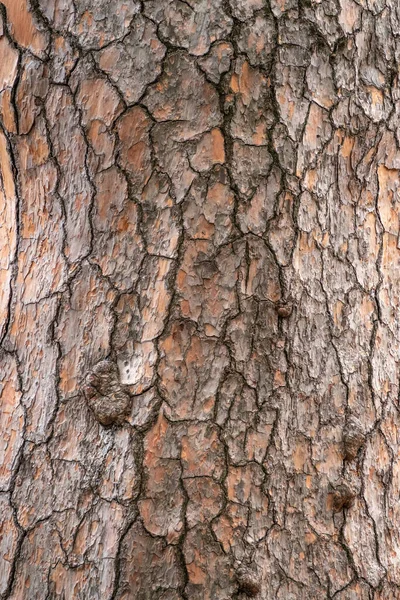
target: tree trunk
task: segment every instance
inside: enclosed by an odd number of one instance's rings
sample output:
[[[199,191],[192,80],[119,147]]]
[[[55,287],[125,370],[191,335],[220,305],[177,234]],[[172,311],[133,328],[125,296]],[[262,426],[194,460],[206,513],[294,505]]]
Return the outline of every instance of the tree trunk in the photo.
[[[1,0],[0,49],[0,427],[1,532],[0,537],[0,598],[16,600],[218,600],[257,598],[265,600],[400,600],[400,438],[399,385],[400,336],[400,81],[400,8],[393,0]]]

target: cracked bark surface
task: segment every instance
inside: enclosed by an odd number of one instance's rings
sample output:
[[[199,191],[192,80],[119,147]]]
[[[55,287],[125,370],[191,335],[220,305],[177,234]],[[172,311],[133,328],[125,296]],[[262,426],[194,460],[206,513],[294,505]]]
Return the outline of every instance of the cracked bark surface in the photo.
[[[400,600],[400,413],[399,409],[400,303],[400,78],[400,8],[395,0],[35,0],[0,0],[0,581],[2,600],[245,600],[248,596],[268,600]]]

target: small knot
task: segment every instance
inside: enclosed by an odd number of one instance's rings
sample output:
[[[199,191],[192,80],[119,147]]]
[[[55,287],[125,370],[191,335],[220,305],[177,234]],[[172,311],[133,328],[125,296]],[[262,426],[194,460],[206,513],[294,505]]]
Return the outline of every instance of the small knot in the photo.
[[[332,505],[332,509],[334,513],[338,513],[344,509],[348,509],[352,507],[354,503],[355,495],[353,491],[345,484],[340,484],[334,491],[332,495],[333,497]]]
[[[257,596],[261,590],[260,584],[258,582],[254,574],[248,570],[240,569],[237,574],[238,592],[245,595],[250,598],[253,598]]]
[[[131,400],[129,395],[120,384],[118,366],[112,361],[108,359],[101,361],[95,365],[91,372],[87,375],[83,389],[87,402],[95,417],[102,425],[110,425],[114,423],[121,423],[129,410],[131,404]]]
[[[344,456],[346,460],[353,460],[357,455],[359,450],[362,446],[364,444],[365,438],[360,421],[352,416],[346,424],[344,429],[343,436]]]
[[[279,303],[276,308],[278,316],[282,318],[288,318],[291,314],[293,309],[293,305],[290,303]]]

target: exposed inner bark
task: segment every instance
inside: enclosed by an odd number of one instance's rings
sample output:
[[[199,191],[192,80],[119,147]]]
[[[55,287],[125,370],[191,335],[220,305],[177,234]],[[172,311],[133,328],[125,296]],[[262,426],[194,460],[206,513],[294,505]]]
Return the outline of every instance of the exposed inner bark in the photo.
[[[14,600],[243,600],[249,596],[266,600],[400,600],[400,419],[399,406],[400,309],[399,178],[400,163],[399,0],[7,0],[0,0],[0,561],[0,598]]]

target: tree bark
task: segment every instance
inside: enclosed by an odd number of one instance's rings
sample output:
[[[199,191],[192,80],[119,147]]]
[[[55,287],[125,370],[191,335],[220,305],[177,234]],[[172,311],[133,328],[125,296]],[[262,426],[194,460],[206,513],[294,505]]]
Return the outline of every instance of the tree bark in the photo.
[[[252,597],[268,600],[400,600],[400,458],[399,368],[400,346],[400,177],[400,7],[394,0],[1,0],[0,45],[0,512],[0,598],[14,600],[242,600]]]

